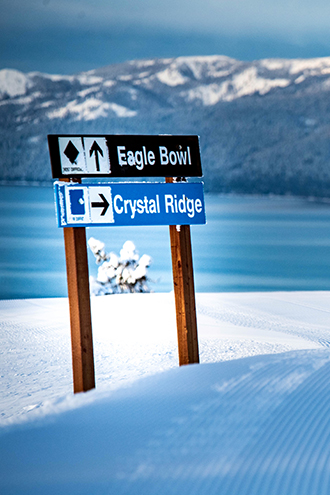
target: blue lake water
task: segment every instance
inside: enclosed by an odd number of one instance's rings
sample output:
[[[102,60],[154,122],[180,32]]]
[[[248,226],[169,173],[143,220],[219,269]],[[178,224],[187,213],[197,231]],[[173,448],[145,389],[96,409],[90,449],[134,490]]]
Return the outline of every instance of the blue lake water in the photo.
[[[220,195],[206,195],[206,207],[207,225],[191,227],[196,292],[234,291],[315,290],[330,290],[330,204],[294,198],[247,197]],[[67,295],[63,231],[56,226],[53,187],[0,186],[0,298],[58,297]],[[124,242],[129,239],[134,242],[140,255],[147,253],[154,259],[148,274],[155,281],[150,287],[156,292],[170,291],[173,287],[168,227],[109,227],[87,229],[87,237],[95,237],[105,242],[107,252],[113,251],[118,254]],[[89,253],[89,274],[96,276],[97,270],[93,255]]]

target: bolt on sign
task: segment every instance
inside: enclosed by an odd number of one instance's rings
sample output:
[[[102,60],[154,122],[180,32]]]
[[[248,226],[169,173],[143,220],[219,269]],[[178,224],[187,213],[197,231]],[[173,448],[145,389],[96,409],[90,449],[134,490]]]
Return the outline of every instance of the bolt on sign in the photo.
[[[169,225],[177,325],[179,360],[180,365],[199,362],[197,327],[190,230],[190,224],[206,224],[203,190],[203,183],[184,182],[184,177],[202,177],[202,172],[198,136],[182,136],[162,135],[154,136],[120,135],[48,135],[48,141],[53,178],[61,180],[54,183],[55,198],[58,226],[63,227],[65,246],[70,317],[74,392],[86,391],[95,387],[95,379],[86,238],[85,226],[100,226]],[[84,183],[81,178],[166,177],[166,183],[144,182],[116,182]],[[175,182],[174,177],[181,178]]]
[[[131,135],[95,135],[91,136],[71,135],[49,135],[48,138],[53,178],[73,177],[78,178],[95,176],[96,177],[192,177],[201,177],[202,173],[199,146],[198,136],[177,136],[167,135],[153,136],[147,135],[143,136]]]

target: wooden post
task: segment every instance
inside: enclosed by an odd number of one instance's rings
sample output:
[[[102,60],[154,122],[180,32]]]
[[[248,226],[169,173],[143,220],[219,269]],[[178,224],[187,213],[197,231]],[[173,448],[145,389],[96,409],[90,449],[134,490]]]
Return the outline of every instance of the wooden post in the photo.
[[[173,278],[175,299],[179,358],[179,366],[194,363],[199,363],[199,356],[196,311],[193,268],[190,229],[189,225],[178,226],[170,225],[169,228],[170,232]],[[174,178],[166,178],[166,182],[173,182]]]
[[[95,388],[95,379],[92,330],[90,300],[86,234],[84,227],[68,227],[63,229],[64,233],[69,304],[71,332],[73,379],[74,393],[83,392]]]

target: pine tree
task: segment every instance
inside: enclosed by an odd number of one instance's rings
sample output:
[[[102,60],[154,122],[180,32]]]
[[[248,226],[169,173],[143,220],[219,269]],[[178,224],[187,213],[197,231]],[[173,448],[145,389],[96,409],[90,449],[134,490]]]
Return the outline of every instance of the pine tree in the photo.
[[[97,278],[90,277],[91,294],[96,295],[102,295],[124,293],[151,292],[148,283],[150,280],[147,275],[147,270],[151,263],[151,256],[144,254],[140,259],[133,241],[126,241],[120,251],[119,257],[114,253],[106,253],[104,249],[106,244],[94,238],[89,238],[88,244],[96,259],[96,263],[99,265]]]

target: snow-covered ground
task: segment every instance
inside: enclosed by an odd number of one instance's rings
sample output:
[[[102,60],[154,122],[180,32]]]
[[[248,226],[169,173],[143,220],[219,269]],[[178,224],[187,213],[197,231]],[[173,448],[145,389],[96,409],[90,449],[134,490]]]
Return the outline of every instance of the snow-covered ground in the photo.
[[[68,308],[67,299],[41,299],[0,301],[0,398],[0,494],[57,494],[140,494],[317,495],[330,494],[330,325],[329,292],[274,292],[270,293],[197,294],[198,324],[201,364],[178,368],[174,304],[173,294],[125,294],[92,298],[93,328],[97,390],[73,396]]]

